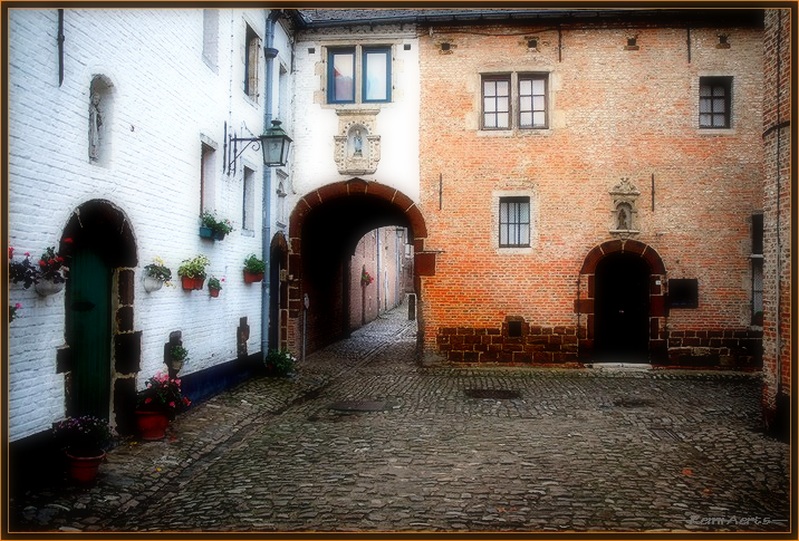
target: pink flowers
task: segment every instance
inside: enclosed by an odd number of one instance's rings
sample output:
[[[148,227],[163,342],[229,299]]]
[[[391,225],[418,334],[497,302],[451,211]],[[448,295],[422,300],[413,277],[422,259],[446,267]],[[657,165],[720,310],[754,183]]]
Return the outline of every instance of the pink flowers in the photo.
[[[176,414],[189,406],[192,402],[186,397],[182,396],[181,385],[181,380],[177,378],[170,378],[168,374],[159,371],[145,382],[145,389],[139,393],[137,403],[138,409],[145,411],[163,411],[169,418],[173,418]]]

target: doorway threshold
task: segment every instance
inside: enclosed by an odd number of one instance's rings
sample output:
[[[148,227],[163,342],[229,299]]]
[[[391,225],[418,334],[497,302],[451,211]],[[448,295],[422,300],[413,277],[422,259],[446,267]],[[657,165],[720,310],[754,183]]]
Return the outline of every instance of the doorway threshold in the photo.
[[[620,371],[628,371],[643,372],[652,370],[652,366],[650,363],[636,362],[596,362],[592,363],[587,363],[585,368],[599,369],[597,370]]]

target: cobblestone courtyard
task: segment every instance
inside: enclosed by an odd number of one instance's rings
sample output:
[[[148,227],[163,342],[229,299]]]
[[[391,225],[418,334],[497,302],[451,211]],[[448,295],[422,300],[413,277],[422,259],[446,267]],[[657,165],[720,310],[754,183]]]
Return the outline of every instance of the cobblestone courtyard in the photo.
[[[11,501],[11,531],[341,531],[515,531],[786,531],[790,528],[789,446],[762,435],[759,425],[759,377],[747,374],[591,369],[545,369],[421,367],[414,363],[415,327],[399,309],[353,334],[352,338],[309,356],[293,380],[255,379],[195,407],[175,420],[165,441],[156,442],[127,441],[109,453],[96,486],[85,490],[64,484],[21,495]]]

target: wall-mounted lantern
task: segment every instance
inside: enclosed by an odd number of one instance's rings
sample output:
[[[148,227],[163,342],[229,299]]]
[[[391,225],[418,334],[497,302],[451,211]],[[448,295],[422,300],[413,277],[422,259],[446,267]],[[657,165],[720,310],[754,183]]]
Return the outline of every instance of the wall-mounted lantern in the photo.
[[[282,166],[286,165],[292,140],[281,127],[281,121],[272,119],[272,126],[261,135],[247,138],[239,138],[232,134],[226,136],[224,153],[225,153],[226,172],[230,174],[236,172],[236,161],[243,152],[252,145],[255,150],[261,147],[264,166]],[[241,142],[246,144],[239,150],[237,144]],[[227,124],[224,129],[227,133]],[[228,160],[228,151],[230,156]]]

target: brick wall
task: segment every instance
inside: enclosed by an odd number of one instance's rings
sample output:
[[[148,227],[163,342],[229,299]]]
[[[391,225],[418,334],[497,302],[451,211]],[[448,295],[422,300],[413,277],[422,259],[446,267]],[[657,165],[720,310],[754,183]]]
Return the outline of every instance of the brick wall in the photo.
[[[257,104],[242,95],[244,25],[264,34],[264,10],[220,10],[218,64],[212,68],[202,59],[203,13],[199,9],[119,10],[65,10],[64,82],[59,87],[56,47],[58,10],[9,10],[8,31],[9,107],[8,114],[9,152],[9,243],[19,253],[30,251],[36,259],[46,247],[58,244],[76,209],[89,200],[104,200],[119,209],[135,243],[136,266],[124,271],[134,290],[124,295],[119,329],[140,335],[139,372],[116,381],[127,394],[158,370],[164,370],[164,345],[173,331],[180,331],[190,356],[181,374],[192,374],[237,358],[237,331],[242,317],[247,317],[251,331],[248,345],[251,353],[260,349],[260,287],[244,285],[241,273],[244,258],[251,252],[260,253],[262,240],[253,232],[242,231],[242,164],[255,171],[255,200],[261,202],[261,158],[252,149],[243,153],[236,175],[222,175],[223,123],[242,135],[241,124],[260,134],[263,117],[263,95]],[[12,284],[9,301],[23,305],[9,329],[9,437],[13,441],[48,429],[52,422],[64,416],[69,374],[57,369],[57,352],[65,345],[64,292],[46,298]],[[201,140],[216,149],[212,189],[217,213],[233,220],[236,230],[222,242],[203,241],[198,235]],[[227,279],[219,299],[211,299],[207,291],[181,292],[175,271],[182,260],[200,253],[210,257],[209,273]],[[96,75],[110,84],[110,97],[99,106],[106,116],[103,131],[105,157],[98,165],[88,162],[89,87]],[[142,285],[143,267],[159,255],[172,270],[176,286],[147,294]],[[254,231],[261,231],[260,213],[256,213]],[[288,56],[283,34],[281,58]]]
[[[669,310],[657,340],[682,332],[749,332],[751,319],[750,216],[761,210],[762,144],[762,28],[739,26],[728,28],[692,27],[688,50],[686,29],[641,25],[631,30],[620,22],[598,25],[525,26],[436,27],[420,31],[421,92],[421,205],[430,232],[425,248],[438,251],[435,275],[421,279],[425,348],[443,353],[452,340],[444,329],[470,329],[480,333],[499,329],[508,316],[519,317],[533,327],[567,329],[571,334],[588,322],[575,312],[575,299],[586,298],[588,284],[580,279],[580,270],[590,250],[614,238],[611,190],[625,177],[639,193],[635,202],[637,230],[630,238],[656,250],[662,259],[666,278],[696,278],[700,287],[698,308]],[[549,129],[481,131],[481,73],[548,73]],[[704,131],[698,127],[699,76],[733,76],[733,129]],[[531,204],[530,248],[504,249],[497,247],[497,198],[514,194],[528,196]],[[720,32],[728,35],[729,48],[718,47]],[[630,36],[635,35],[637,48],[627,48]]]
[[[765,21],[764,103],[763,138],[765,149],[764,215],[764,313],[763,324],[764,418],[771,429],[780,430],[787,426],[789,416],[788,403],[791,392],[791,347],[792,343],[791,320],[791,165],[791,80],[791,14],[786,10],[767,10]]]

